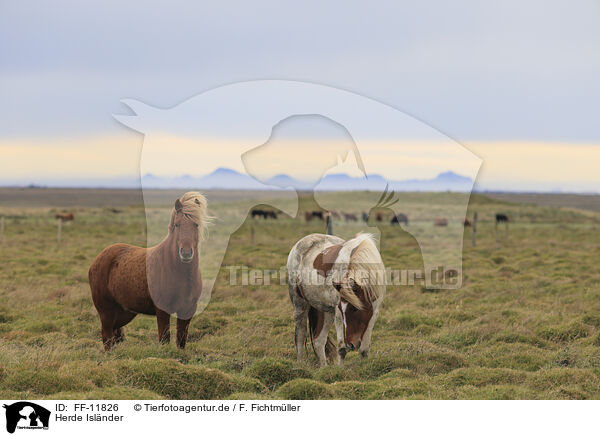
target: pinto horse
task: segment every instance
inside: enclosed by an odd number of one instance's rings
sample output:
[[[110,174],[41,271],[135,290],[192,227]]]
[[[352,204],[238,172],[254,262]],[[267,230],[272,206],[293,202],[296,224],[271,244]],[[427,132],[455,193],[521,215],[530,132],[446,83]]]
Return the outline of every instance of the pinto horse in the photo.
[[[199,267],[199,242],[203,235],[208,221],[206,198],[197,192],[188,192],[175,201],[175,206],[171,213],[167,236],[160,244],[149,248],[138,247],[126,244],[114,244],[103,250],[92,263],[89,270],[89,280],[93,301],[100,317],[102,338],[105,350],[109,351],[115,344],[124,340],[123,327],[127,324],[138,314],[156,315],[157,319],[159,341],[167,344],[170,340],[170,317],[173,313],[177,315],[177,332],[176,343],[179,348],[185,348],[190,320],[195,312],[202,289],[202,282]]]
[[[311,234],[298,241],[290,252],[287,263],[289,287],[289,293],[294,309],[295,331],[295,341],[298,359],[302,359],[307,331],[307,321],[314,351],[321,365],[326,365],[328,358],[332,360],[336,357],[336,347],[329,337],[329,330],[334,322],[337,335],[337,363],[342,364],[347,352],[351,350],[358,350],[362,357],[368,357],[371,341],[371,336],[385,292],[385,268],[372,236],[368,234],[360,234],[356,237],[347,241],[334,236],[321,234]]]

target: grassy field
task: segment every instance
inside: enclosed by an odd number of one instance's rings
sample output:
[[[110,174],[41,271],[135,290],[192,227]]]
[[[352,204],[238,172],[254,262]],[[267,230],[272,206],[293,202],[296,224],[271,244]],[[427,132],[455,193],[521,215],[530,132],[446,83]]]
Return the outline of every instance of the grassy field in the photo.
[[[479,195],[471,196],[469,217],[477,210],[479,217],[477,247],[471,247],[471,229],[465,230],[463,258],[464,283],[460,289],[433,291],[420,286],[390,286],[374,333],[370,358],[362,359],[355,353],[349,353],[344,367],[318,368],[312,352],[304,363],[295,361],[292,312],[286,285],[230,286],[228,271],[222,268],[206,310],[193,319],[187,349],[157,343],[156,318],[141,315],[125,328],[126,341],[109,354],[102,351],[99,321],[91,300],[87,277],[88,265],[104,247],[116,241],[144,245],[146,227],[140,192],[130,191],[1,190],[0,212],[5,218],[4,238],[0,243],[0,397],[19,399],[65,398],[78,399],[214,399],[218,398],[311,399],[600,399],[600,213],[587,210],[512,203],[511,198],[493,199]],[[284,265],[291,246],[305,234],[324,231],[323,223],[281,217],[275,221],[247,221],[231,238],[223,265],[245,265],[250,268],[277,269]],[[388,268],[422,268],[421,251],[411,234],[380,224],[382,256]],[[209,192],[211,212],[219,217],[238,206],[244,194]],[[160,227],[177,192],[158,192],[154,194],[158,219],[147,225]],[[364,193],[331,193],[330,201],[346,201],[357,213],[369,204]],[[57,244],[54,214],[65,207],[76,214],[76,221],[64,225],[61,244]],[[399,194],[401,201],[425,212],[436,194]],[[502,229],[497,240],[492,219],[496,211],[508,214],[512,219],[507,236]],[[345,237],[363,229],[362,225],[335,222],[334,231]],[[315,207],[311,197],[301,198],[300,214]],[[461,224],[453,219],[447,231],[455,231]]]

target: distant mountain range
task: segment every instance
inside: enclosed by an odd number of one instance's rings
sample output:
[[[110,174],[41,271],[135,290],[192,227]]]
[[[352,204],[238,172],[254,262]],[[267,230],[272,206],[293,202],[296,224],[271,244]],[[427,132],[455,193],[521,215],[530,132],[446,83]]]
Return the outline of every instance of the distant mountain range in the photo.
[[[450,171],[442,173],[432,179],[387,180],[383,176],[376,174],[370,174],[367,178],[353,177],[346,174],[329,174],[323,177],[315,188],[310,182],[295,179],[287,174],[280,174],[266,180],[264,184],[250,176],[227,168],[219,168],[209,174],[199,177],[184,175],[177,177],[166,177],[147,174],[142,177],[141,184],[142,188],[161,189],[206,189],[265,190],[290,187],[299,190],[337,191],[363,190],[382,191],[389,183],[389,188],[398,191],[448,191],[461,192],[470,191],[473,186],[473,180]],[[71,188],[140,188],[140,179],[119,177],[111,178],[67,179],[47,181],[36,180],[29,183],[5,183],[0,179],[0,186],[17,186]]]
[[[186,189],[190,188],[203,189],[233,189],[264,190],[273,189],[273,187],[286,188],[290,187],[300,190],[313,190],[313,185],[305,181],[297,180],[285,174],[276,175],[268,180],[263,184],[252,177],[227,168],[219,168],[204,177],[193,177],[189,175],[184,175],[179,177],[167,178],[148,174],[142,177],[142,187],[147,188],[171,188]],[[389,188],[398,191],[471,191],[473,184],[473,179],[449,171],[440,174],[432,179],[413,179],[397,181],[389,180],[378,174],[371,174],[367,178],[353,177],[346,174],[327,174],[314,189],[319,191],[382,190],[389,184]]]

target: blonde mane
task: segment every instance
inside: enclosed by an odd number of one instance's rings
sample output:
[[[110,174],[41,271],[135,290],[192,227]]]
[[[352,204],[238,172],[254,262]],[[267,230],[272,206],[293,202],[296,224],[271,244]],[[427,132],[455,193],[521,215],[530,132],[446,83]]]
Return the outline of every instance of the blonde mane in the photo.
[[[368,235],[357,247],[351,257],[348,269],[348,278],[352,278],[358,285],[362,287],[369,302],[375,301],[384,295],[386,288],[386,281],[385,268],[382,259],[373,239],[372,235]]]
[[[377,300],[385,294],[386,286],[386,281],[385,268],[379,252],[375,244],[373,235],[362,233],[354,238],[345,242],[339,254],[334,267],[336,270],[333,277],[338,277],[338,281],[347,283],[350,279],[354,280],[363,290],[368,301],[371,303]],[[343,286],[340,290],[340,295],[350,304],[360,310],[364,309],[364,305],[349,286]]]
[[[182,206],[181,212],[185,218],[190,220],[199,226],[199,230],[202,240],[206,236],[208,224],[212,221],[212,217],[209,216],[207,210],[207,200],[200,192],[191,191],[185,193],[179,200]],[[171,213],[170,226],[172,226],[176,212],[175,207]]]

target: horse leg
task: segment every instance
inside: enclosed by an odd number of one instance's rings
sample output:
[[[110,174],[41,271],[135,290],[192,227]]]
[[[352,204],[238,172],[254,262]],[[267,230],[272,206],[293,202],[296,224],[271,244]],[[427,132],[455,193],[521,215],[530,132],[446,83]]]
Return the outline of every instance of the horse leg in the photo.
[[[115,327],[114,331],[115,343],[122,343],[125,339],[125,335],[122,327],[129,323],[137,314],[135,313],[120,309],[116,314],[116,319],[114,323],[114,327]]]
[[[308,312],[310,307],[307,301],[303,298],[297,285],[290,283],[289,286],[289,293],[294,309],[295,332],[294,337],[297,353],[297,359],[300,360],[304,358],[304,348],[306,341]]]
[[[118,316],[118,312],[123,310],[108,294],[108,291],[104,290],[104,288],[99,287],[95,285],[91,285],[92,293],[92,299],[101,321],[101,335],[104,348],[107,352],[111,350],[115,344],[116,341],[115,336],[115,329],[119,327],[116,323]]]
[[[121,310],[115,302],[110,300],[107,298],[103,298],[94,300],[101,322],[101,335],[105,351],[110,351],[114,346],[116,341],[115,334],[115,329],[120,326],[116,325],[119,310]]]
[[[326,366],[327,362],[326,349],[326,345],[330,328],[334,321],[334,314],[330,312],[323,312],[323,326],[321,330],[316,337],[313,338],[313,341],[315,352],[319,361],[320,366]]]
[[[114,334],[115,342],[116,344],[124,342],[125,338],[125,335],[122,328],[118,328],[114,330]]]
[[[111,314],[105,313],[100,314],[101,326],[101,332],[104,348],[106,352],[110,351],[113,347],[115,343],[114,326],[114,318]]]
[[[297,352],[297,359],[300,360],[304,358],[304,347],[306,342],[307,332],[307,319],[309,306],[305,301],[305,304],[294,305],[295,336],[294,338]]]
[[[189,324],[190,324],[192,318],[196,312],[197,307],[197,303],[195,302],[188,307],[181,311],[177,311],[177,326],[176,343],[179,348],[184,349],[187,341]]]
[[[346,355],[346,348],[344,338],[344,322],[342,313],[338,306],[336,307],[335,314],[335,322],[337,345],[337,349],[338,353],[337,360],[338,365],[342,366]]]
[[[158,330],[158,339],[161,344],[168,344],[170,341],[170,314],[163,311],[157,308],[156,307],[156,311]]]
[[[182,319],[178,317],[177,322],[177,329],[176,344],[178,348],[184,349],[187,341],[188,331],[189,325],[192,318],[186,319]]]

